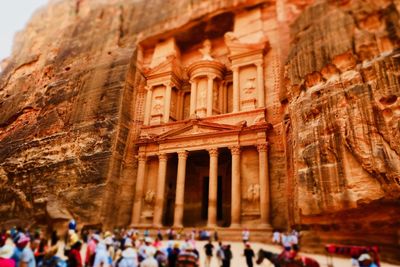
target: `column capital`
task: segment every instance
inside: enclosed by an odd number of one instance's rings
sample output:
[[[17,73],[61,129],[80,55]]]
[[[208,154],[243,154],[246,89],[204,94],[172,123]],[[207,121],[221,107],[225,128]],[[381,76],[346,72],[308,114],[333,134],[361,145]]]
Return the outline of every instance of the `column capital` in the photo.
[[[268,150],[268,148],[269,144],[267,143],[260,143],[262,144],[257,144],[257,150],[260,152],[267,152]]]
[[[139,152],[138,157],[137,155],[138,161],[144,161],[144,163],[147,159],[146,153],[142,152]]]
[[[231,154],[234,155],[240,155],[241,151],[241,147],[238,145],[233,145],[235,146],[230,146],[229,149],[231,150]]]
[[[191,78],[189,81],[190,84],[196,84],[197,82],[197,77],[193,77],[195,78]]]
[[[217,77],[218,76],[214,74],[211,74],[207,75],[207,78],[213,80],[215,80]]]
[[[262,60],[254,62],[254,65],[257,67],[263,67],[263,61]]]
[[[159,162],[160,161],[167,161],[168,157],[169,156],[165,153],[158,153]]]
[[[151,91],[153,87],[153,85],[147,85],[144,87],[146,91]]]
[[[210,157],[214,157],[218,156],[218,148],[210,148],[208,149],[207,149],[209,153]]]
[[[239,66],[232,66],[231,68],[233,72],[238,72],[239,70]]]
[[[188,151],[184,150],[180,151],[178,151],[177,154],[178,154],[178,158],[186,159],[188,155]]]

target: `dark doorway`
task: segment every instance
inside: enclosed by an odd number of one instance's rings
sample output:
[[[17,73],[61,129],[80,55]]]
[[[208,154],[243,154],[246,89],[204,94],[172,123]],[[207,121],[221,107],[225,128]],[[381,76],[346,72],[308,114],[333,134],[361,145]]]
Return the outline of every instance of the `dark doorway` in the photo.
[[[203,177],[203,185],[202,200],[201,219],[203,220],[207,220],[208,215],[209,191],[209,177],[207,176],[205,177]]]
[[[202,201],[201,216],[202,220],[207,220],[208,218],[208,213],[209,193],[209,178],[210,177],[207,176],[203,177],[203,182]],[[218,180],[217,199],[217,220],[222,220],[223,218],[223,189],[222,176],[218,176]]]

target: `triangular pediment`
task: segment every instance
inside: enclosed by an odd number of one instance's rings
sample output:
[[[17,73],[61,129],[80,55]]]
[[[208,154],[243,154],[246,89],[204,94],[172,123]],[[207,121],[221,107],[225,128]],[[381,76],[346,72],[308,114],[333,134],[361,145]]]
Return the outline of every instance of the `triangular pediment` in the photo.
[[[199,135],[204,135],[218,133],[235,130],[239,130],[242,128],[239,126],[235,126],[231,125],[221,124],[206,122],[201,122],[194,120],[183,126],[177,129],[172,130],[165,133],[159,136],[159,139],[169,139],[183,137],[187,137]]]
[[[170,73],[172,72],[179,76],[181,75],[181,67],[175,56],[169,56],[162,62],[156,66],[155,67],[146,69],[144,72],[147,78],[149,78],[153,76],[166,73]]]

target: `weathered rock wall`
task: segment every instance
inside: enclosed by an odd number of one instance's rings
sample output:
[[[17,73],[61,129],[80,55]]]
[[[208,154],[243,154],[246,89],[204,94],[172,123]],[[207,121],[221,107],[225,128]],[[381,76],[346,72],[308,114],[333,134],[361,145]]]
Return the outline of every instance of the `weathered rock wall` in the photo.
[[[293,205],[291,221],[318,232],[322,242],[343,242],[343,240],[381,245],[386,257],[389,253],[399,261],[398,237],[400,202],[399,109],[400,101],[399,72],[400,64],[398,51],[399,39],[399,12],[395,4],[390,1],[333,1],[314,5],[303,12],[291,28],[291,50],[286,63],[286,85],[282,100],[287,109],[285,120],[287,127],[288,164],[289,180],[296,181],[291,189]]]

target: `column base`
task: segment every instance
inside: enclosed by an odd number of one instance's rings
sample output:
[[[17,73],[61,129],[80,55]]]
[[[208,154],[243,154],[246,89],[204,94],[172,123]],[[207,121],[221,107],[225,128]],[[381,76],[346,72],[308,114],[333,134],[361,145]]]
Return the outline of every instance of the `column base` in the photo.
[[[207,228],[215,228],[218,226],[215,224],[207,224]]]
[[[272,228],[270,224],[268,223],[263,223],[259,224],[257,228],[259,229],[272,230]]]
[[[233,223],[235,224],[231,224],[229,228],[234,229],[241,229],[242,228],[241,224],[237,223]]]
[[[177,229],[179,229],[184,228],[182,224],[178,225],[180,224],[174,224],[172,227],[172,228]]]
[[[153,224],[152,227],[155,228],[161,228],[164,226],[161,224]]]

